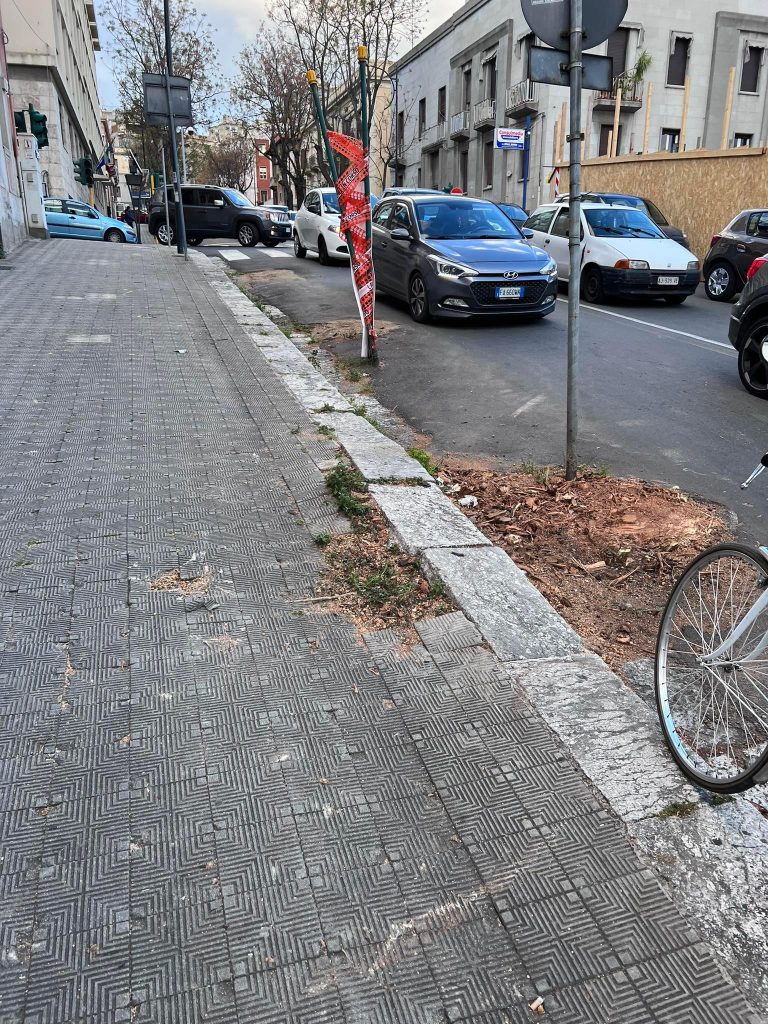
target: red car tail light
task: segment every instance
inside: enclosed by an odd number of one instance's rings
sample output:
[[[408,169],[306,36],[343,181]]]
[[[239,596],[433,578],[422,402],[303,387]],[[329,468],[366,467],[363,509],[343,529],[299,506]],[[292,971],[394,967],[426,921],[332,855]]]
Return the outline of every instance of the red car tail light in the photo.
[[[710,248],[714,247],[715,244],[720,241],[722,236],[718,235],[713,235],[710,244]]]
[[[753,262],[747,272],[747,281],[751,280],[758,270],[768,262],[768,257],[757,257]]]

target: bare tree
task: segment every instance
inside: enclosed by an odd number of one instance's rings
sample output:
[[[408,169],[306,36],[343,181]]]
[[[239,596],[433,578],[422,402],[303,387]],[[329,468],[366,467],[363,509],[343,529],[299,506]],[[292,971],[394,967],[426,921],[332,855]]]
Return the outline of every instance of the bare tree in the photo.
[[[278,29],[264,25],[257,42],[244,47],[238,58],[238,74],[233,89],[233,96],[239,105],[243,119],[270,140],[269,155],[280,171],[281,179],[289,203],[292,195],[298,205],[303,199],[306,188],[305,153],[314,123],[311,99],[303,70],[297,62],[295,49]]]
[[[198,143],[194,146],[195,154],[195,178],[203,182],[233,188],[245,193],[253,185],[255,162],[255,151],[253,143],[243,134],[228,139],[203,145]]]

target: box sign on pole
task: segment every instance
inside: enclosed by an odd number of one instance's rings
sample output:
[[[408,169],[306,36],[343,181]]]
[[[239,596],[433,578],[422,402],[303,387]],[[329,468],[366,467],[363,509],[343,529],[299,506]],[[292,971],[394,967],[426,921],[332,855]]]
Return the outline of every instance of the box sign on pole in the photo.
[[[525,129],[500,127],[496,128],[495,139],[495,148],[505,150],[517,150],[521,151],[525,149],[526,139],[526,133]]]

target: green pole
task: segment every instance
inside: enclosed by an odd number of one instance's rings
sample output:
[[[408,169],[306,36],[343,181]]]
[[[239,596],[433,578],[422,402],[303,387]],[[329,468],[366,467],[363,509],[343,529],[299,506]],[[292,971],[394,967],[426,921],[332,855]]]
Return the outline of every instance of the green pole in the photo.
[[[370,155],[370,142],[367,75],[368,61],[368,53],[366,45],[359,45],[358,53],[360,80],[361,124],[362,143],[367,157],[369,169]],[[379,359],[377,342],[375,336],[371,336],[366,326],[365,330],[366,340],[366,346],[369,361],[374,364],[378,363]],[[370,176],[367,172],[364,179],[364,192],[369,208],[369,215],[366,220],[366,243],[371,244],[372,229],[370,213]]]
[[[338,174],[334,154],[328,138],[327,124],[323,110],[318,87],[316,72],[313,70],[307,70],[307,77],[315,109],[316,116],[323,140],[326,156],[329,166],[333,182],[337,182]]]

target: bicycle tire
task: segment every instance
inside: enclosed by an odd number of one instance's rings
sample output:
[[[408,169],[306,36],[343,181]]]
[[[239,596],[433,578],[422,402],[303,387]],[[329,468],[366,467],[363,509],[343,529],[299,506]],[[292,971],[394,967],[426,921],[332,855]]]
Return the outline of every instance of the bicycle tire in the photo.
[[[700,634],[703,654],[709,641],[713,650],[747,611],[754,589],[768,586],[768,559],[761,551],[736,543],[711,547],[691,562],[673,588],[661,620],[656,648],[655,689],[657,709],[665,742],[679,769],[694,783],[713,792],[725,794],[741,792],[768,779],[768,684],[764,695],[751,677],[745,679],[748,695],[755,689],[760,695],[760,710],[765,703],[766,717],[754,730],[762,749],[741,768],[737,762],[729,772],[731,745],[727,737],[729,726],[729,709],[732,705],[739,713],[745,738],[751,736],[742,711],[750,706],[751,700],[742,693],[739,682],[747,674],[742,665],[755,663],[733,659],[730,665],[705,668],[698,664],[684,666],[685,659],[696,662],[696,632]],[[693,581],[701,588],[702,570],[719,563],[717,578],[710,569],[709,578],[717,601],[720,596],[720,562],[740,562],[754,570],[755,580],[746,600],[734,608],[734,570],[732,566],[730,589],[722,593],[723,610],[716,617],[709,615],[713,633],[708,642],[706,635],[711,628],[705,616],[700,614],[701,630],[689,600],[687,612],[683,602]],[[695,695],[700,692],[698,710],[706,713],[712,705],[712,745],[709,765],[698,749],[700,740],[708,739],[709,733],[702,734],[703,714],[692,746],[686,740],[685,704],[675,713],[670,695],[670,658],[675,655],[675,681],[685,672],[691,674],[674,700],[681,702],[681,694],[690,689],[689,705],[695,703]],[[672,629],[677,629],[680,638],[690,651],[681,648],[670,653],[670,639],[677,640]],[[754,644],[768,628],[767,610],[758,622],[759,628]],[[726,745],[724,756],[717,739],[725,723]],[[687,637],[675,617],[679,611],[686,620]],[[715,721],[717,690],[724,695]],[[701,589],[697,589],[701,610],[706,609]],[[703,708],[707,683],[712,697]],[[732,727],[738,731],[738,720],[734,714]],[[743,641],[748,644],[752,632],[751,628]],[[747,711],[747,721],[752,721]]]

